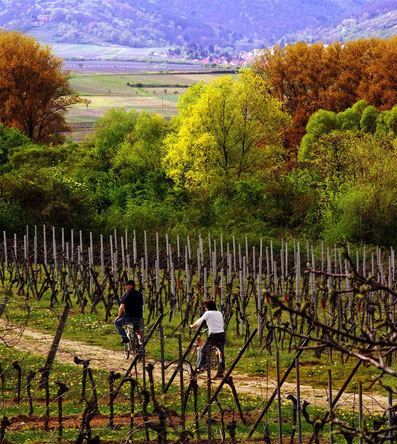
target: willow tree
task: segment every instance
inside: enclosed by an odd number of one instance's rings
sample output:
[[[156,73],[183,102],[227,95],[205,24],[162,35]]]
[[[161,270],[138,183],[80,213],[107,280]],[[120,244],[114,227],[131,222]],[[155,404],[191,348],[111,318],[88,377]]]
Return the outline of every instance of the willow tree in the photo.
[[[68,81],[71,74],[62,71],[62,60],[54,56],[48,46],[43,47],[33,38],[14,31],[12,32],[0,31],[0,122],[7,126],[19,128],[34,142],[48,142],[60,140],[65,132],[69,130],[65,120],[66,112],[70,106],[82,101],[72,90]]]
[[[268,86],[260,76],[256,75],[250,70],[246,70],[236,78],[224,76],[214,80],[207,85],[197,84],[186,92],[179,104],[179,115],[171,125],[174,129],[165,140],[166,154],[164,160],[168,175],[175,181],[191,189],[203,189],[216,183],[227,187],[237,180],[241,180],[262,169],[268,157],[282,146],[282,135],[289,122],[289,116],[281,111],[280,102],[270,96]]]

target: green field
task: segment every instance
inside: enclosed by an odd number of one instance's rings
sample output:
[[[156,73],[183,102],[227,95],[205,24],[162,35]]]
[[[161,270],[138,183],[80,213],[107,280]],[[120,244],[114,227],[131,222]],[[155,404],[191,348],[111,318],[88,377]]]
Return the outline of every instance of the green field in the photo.
[[[177,74],[155,72],[157,73],[134,73],[128,74],[124,73],[116,74],[81,74],[73,76],[70,81],[71,86],[81,95],[100,94],[124,94],[131,95],[135,93],[134,89],[127,85],[127,83],[134,84],[142,83],[141,84],[159,85],[168,84],[172,90],[172,85],[178,85],[189,86],[199,82],[209,82],[219,76],[215,74],[199,73],[175,73]],[[166,91],[169,93],[173,91]]]

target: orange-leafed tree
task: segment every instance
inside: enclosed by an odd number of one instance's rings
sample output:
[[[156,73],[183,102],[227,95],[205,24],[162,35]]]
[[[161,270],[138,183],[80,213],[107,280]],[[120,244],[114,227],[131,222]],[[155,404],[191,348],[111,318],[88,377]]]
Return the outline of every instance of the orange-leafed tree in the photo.
[[[0,31],[0,122],[7,126],[18,128],[34,141],[44,143],[61,141],[65,132],[69,131],[65,118],[68,108],[74,104],[81,102],[80,98],[73,92],[68,82],[70,74],[61,70],[62,60],[54,56],[48,46],[41,46],[34,38],[15,32]]]
[[[359,40],[343,45],[339,42],[328,45],[299,43],[282,48],[277,46],[272,49],[265,49],[255,62],[254,68],[256,72],[263,76],[271,88],[271,93],[282,102],[283,109],[293,117],[292,126],[286,135],[286,144],[294,152],[305,133],[305,127],[311,115],[320,109],[339,112],[349,108],[359,100],[364,99],[371,105],[383,110],[391,109],[397,102],[397,36],[387,40],[377,39]]]
[[[368,42],[366,50],[363,59],[366,62],[363,68],[363,72],[357,93],[357,95],[364,99],[370,104],[382,110],[389,110],[397,104],[397,35],[387,40],[373,39],[366,41],[353,42],[346,45],[347,53],[350,48],[361,42]]]

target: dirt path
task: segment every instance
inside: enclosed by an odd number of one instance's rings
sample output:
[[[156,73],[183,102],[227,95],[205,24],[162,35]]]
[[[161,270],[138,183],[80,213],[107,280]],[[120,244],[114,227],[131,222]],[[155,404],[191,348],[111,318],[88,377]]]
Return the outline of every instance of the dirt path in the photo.
[[[66,364],[73,364],[74,357],[91,360],[91,367],[109,371],[126,372],[131,362],[125,360],[122,350],[116,351],[105,349],[101,347],[63,338],[56,356],[58,362]],[[18,350],[38,355],[46,356],[50,348],[54,336],[28,328],[22,329],[17,326],[11,326],[5,322],[0,320],[0,336],[9,346],[15,346]],[[264,399],[271,395],[276,386],[275,381],[239,373],[233,373],[233,379],[239,394],[256,395],[262,396]],[[301,385],[301,400],[307,400],[312,406],[325,407],[329,406],[326,388],[315,388],[308,385]],[[365,412],[383,412],[387,406],[387,397],[376,393],[363,394],[363,403]],[[352,393],[344,393],[338,403],[339,407],[358,410],[358,397]],[[296,387],[295,383],[284,382],[281,391],[284,401],[289,394],[296,395]],[[155,376],[160,380],[160,366],[155,364]],[[199,383],[204,385],[206,381],[205,376],[199,376]],[[175,383],[179,382],[179,378],[175,378]],[[224,388],[229,391],[228,386]],[[334,391],[333,396],[338,392]]]

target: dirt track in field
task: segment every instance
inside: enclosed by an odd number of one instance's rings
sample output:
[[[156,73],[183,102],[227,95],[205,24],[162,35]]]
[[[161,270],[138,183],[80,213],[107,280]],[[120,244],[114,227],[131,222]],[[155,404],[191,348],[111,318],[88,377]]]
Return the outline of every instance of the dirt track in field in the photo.
[[[73,359],[77,355],[80,359],[91,360],[91,367],[109,371],[113,370],[122,373],[128,370],[131,360],[126,361],[121,350],[119,351],[109,350],[101,347],[63,338],[57,351],[56,360],[61,363],[74,365]],[[52,344],[53,336],[33,329],[10,325],[4,321],[0,321],[0,338],[10,346],[15,346],[18,350],[38,355],[46,356]],[[255,395],[261,396],[265,399],[275,390],[276,384],[274,380],[233,372],[233,380],[236,386],[238,394]],[[301,385],[301,400],[307,400],[312,406],[328,407],[327,389],[323,388],[315,388],[308,385]],[[376,393],[363,394],[363,403],[365,412],[383,412],[387,406],[387,397]],[[358,397],[352,393],[343,393],[337,407],[358,410]],[[296,395],[296,383],[284,382],[281,391],[282,399],[286,399],[289,394]],[[155,362],[154,375],[158,381],[160,378],[160,364]],[[206,377],[201,375],[198,380],[200,385],[206,384]],[[179,376],[173,381],[178,384]],[[224,390],[231,390],[225,385]],[[333,397],[338,393],[334,390]]]

